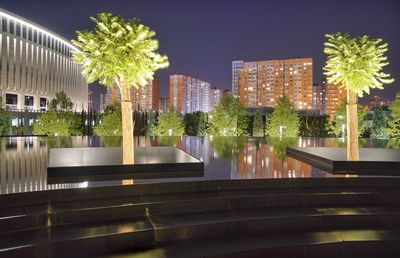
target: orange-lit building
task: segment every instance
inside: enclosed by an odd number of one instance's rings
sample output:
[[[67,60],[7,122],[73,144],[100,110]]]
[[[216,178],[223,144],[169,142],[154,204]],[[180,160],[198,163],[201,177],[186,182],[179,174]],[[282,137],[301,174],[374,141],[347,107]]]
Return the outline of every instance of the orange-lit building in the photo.
[[[132,106],[133,111],[140,111],[144,112],[151,111],[157,111],[159,106],[159,79],[155,78],[152,82],[147,85],[143,87],[136,88],[131,86],[130,90]],[[121,101],[121,97],[119,89],[117,86],[111,88],[107,88],[107,93],[100,96],[100,109],[103,113],[105,108],[108,105],[117,103]]]
[[[255,61],[253,62],[243,62],[243,68],[238,71],[238,68],[233,72],[232,77],[238,76],[238,89],[235,89],[238,93],[240,99],[248,108],[265,107],[274,107],[281,96],[286,95],[292,102],[298,110],[303,110],[310,111],[314,110],[313,101],[313,62],[312,58],[297,58],[295,59]],[[234,61],[235,64],[240,61]]]
[[[323,85],[314,84],[313,87],[313,103],[314,111],[318,114],[322,115],[325,114],[325,89]]]
[[[246,179],[263,178],[293,178],[312,177],[312,166],[291,157],[279,157],[274,147],[264,143],[259,143],[247,141],[244,146],[243,151],[239,153],[236,162],[236,171],[234,171],[236,178]]]
[[[158,110],[160,113],[164,113],[169,111],[169,98],[161,98],[160,96],[159,101],[159,108]]]
[[[190,113],[200,111],[204,112],[208,112],[209,110],[210,83],[185,75],[179,74],[170,75],[169,94],[170,108],[172,108],[176,111],[182,113]]]
[[[336,85],[331,84],[327,83],[326,79],[324,79],[323,84],[325,92],[325,114],[329,115],[331,119],[332,118],[333,118],[335,111],[335,110],[340,104],[342,100],[346,98],[346,90]]]

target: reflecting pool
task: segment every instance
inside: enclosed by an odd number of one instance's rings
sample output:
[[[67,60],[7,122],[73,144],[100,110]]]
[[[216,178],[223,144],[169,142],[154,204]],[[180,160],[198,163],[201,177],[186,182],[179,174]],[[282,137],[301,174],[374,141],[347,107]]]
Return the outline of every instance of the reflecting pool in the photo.
[[[174,146],[183,150],[204,162],[205,168],[204,177],[191,177],[135,180],[131,179],[99,181],[95,180],[81,182],[73,181],[66,181],[49,184],[47,178],[47,166],[49,158],[48,154],[50,148],[99,147],[120,147],[123,140],[119,137],[0,137],[0,194],[57,189],[91,187],[109,185],[134,184],[202,180],[241,179],[274,178],[323,177],[329,177],[336,176],[290,157],[286,157],[286,146],[311,147],[345,147],[345,143],[341,139],[331,138],[300,138],[272,139],[248,137],[184,137],[140,137],[135,139],[135,145],[144,147],[153,146]],[[374,140],[361,139],[361,147],[400,148],[400,141]]]

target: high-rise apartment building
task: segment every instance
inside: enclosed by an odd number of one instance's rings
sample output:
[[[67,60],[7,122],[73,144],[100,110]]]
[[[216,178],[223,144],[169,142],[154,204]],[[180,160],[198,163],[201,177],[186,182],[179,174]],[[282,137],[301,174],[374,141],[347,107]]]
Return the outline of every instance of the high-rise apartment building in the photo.
[[[164,113],[169,111],[169,98],[161,98],[160,96],[159,101],[159,108],[158,110],[160,113]]]
[[[185,75],[180,74],[170,75],[169,95],[170,107],[176,111],[182,113],[190,113],[200,111],[205,112],[209,112],[210,83]]]
[[[214,110],[215,106],[219,103],[224,96],[224,90],[215,88],[211,88],[210,91],[210,96],[209,111],[210,111]]]
[[[88,85],[81,73],[81,66],[72,61],[72,51],[79,51],[67,40],[41,26],[5,10],[0,9],[0,95],[3,99],[6,107],[11,110],[26,111],[46,111],[48,102],[54,98],[57,92],[64,91],[74,104],[74,109],[80,111],[88,108]]]
[[[242,69],[244,69],[244,61],[233,61],[232,64],[232,92],[233,96],[238,97],[239,95],[239,74]]]
[[[313,86],[313,109],[316,114],[320,114],[321,115],[325,114],[325,99],[326,93],[325,88],[323,85],[315,84]]]
[[[325,92],[325,114],[329,115],[332,119],[335,112],[335,110],[340,104],[342,100],[346,98],[347,94],[345,89],[333,84],[329,84],[326,79],[323,79],[323,84]]]
[[[313,62],[312,58],[298,58],[294,59],[257,61],[251,62],[243,62],[243,69],[232,70],[233,87],[238,79],[238,89],[232,88],[232,91],[237,91],[240,99],[248,108],[265,107],[274,107],[281,96],[286,95],[292,102],[298,110],[304,110],[309,111],[313,110]],[[239,67],[240,61],[234,61],[233,65]]]
[[[155,78],[152,82],[147,85],[143,87],[136,88],[131,86],[130,90],[132,106],[133,111],[142,111],[140,112],[156,111],[158,110],[159,102],[159,79]],[[107,88],[107,93],[101,94],[100,99],[100,111],[104,112],[105,106],[117,103],[121,101],[121,97],[119,89],[117,86],[111,88]]]
[[[154,78],[151,83],[150,82],[147,86],[136,88],[132,88],[131,98],[133,110],[145,112],[150,111],[157,111],[159,106],[159,80],[158,78]]]

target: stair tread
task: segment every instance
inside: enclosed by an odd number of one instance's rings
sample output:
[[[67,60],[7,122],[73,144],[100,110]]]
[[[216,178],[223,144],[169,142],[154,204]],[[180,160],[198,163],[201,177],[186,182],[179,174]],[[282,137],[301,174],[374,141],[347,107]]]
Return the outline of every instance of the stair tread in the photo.
[[[238,199],[242,198],[259,197],[266,196],[260,193],[258,194],[253,193],[248,195],[238,195],[232,196],[223,194],[219,194],[216,192],[204,192],[206,193],[186,194],[169,194],[157,195],[135,196],[106,199],[108,198],[81,201],[61,202],[57,203],[34,205],[30,206],[14,207],[0,211],[0,219],[3,218],[15,216],[31,215],[36,214],[53,212],[63,212],[85,210],[106,208],[130,206],[131,205],[138,205],[136,206],[169,202],[183,202],[188,201],[203,200],[207,201],[211,198],[216,199],[226,199],[233,198]],[[304,193],[304,195],[342,195],[375,195],[375,192],[340,192],[336,193]],[[299,193],[284,193],[280,194],[270,194],[267,196],[288,196],[299,195]]]
[[[362,215],[387,213],[396,214],[400,214],[400,208],[368,207],[358,207],[352,208],[348,207],[320,208],[310,207],[312,208],[274,208],[230,210],[225,211],[205,212],[192,213],[168,215],[150,215],[152,223],[158,228],[191,225],[197,225],[210,224],[225,222],[261,219],[275,219],[296,217],[315,216],[346,215]]]
[[[187,258],[192,257],[202,257],[232,254],[254,250],[264,250],[276,248],[282,248],[313,245],[322,245],[348,242],[367,241],[400,241],[400,230],[367,230],[347,230],[321,231],[309,233],[297,233],[282,235],[270,235],[264,234],[260,235],[246,236],[235,235],[230,237],[222,238],[212,238],[191,240],[187,240],[171,242],[142,251],[134,251],[104,256],[104,258],[119,258],[128,257],[132,258],[147,257],[156,257],[163,258],[172,257],[176,258],[183,257]]]
[[[147,219],[143,218],[142,219],[128,220],[115,222],[99,223],[89,223],[76,225],[60,226],[46,227],[22,231],[6,233],[0,235],[0,250],[12,247],[44,243],[90,238],[116,234],[133,233],[147,231],[152,231],[153,227]]]

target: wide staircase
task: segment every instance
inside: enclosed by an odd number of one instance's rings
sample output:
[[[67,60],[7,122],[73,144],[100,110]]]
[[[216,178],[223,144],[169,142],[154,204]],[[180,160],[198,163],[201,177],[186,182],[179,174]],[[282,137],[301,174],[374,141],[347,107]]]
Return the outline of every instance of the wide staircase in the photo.
[[[4,195],[0,196],[0,257],[189,257],[336,257],[400,257],[400,178],[312,178],[308,179],[250,180],[235,180],[171,183],[60,190]]]

